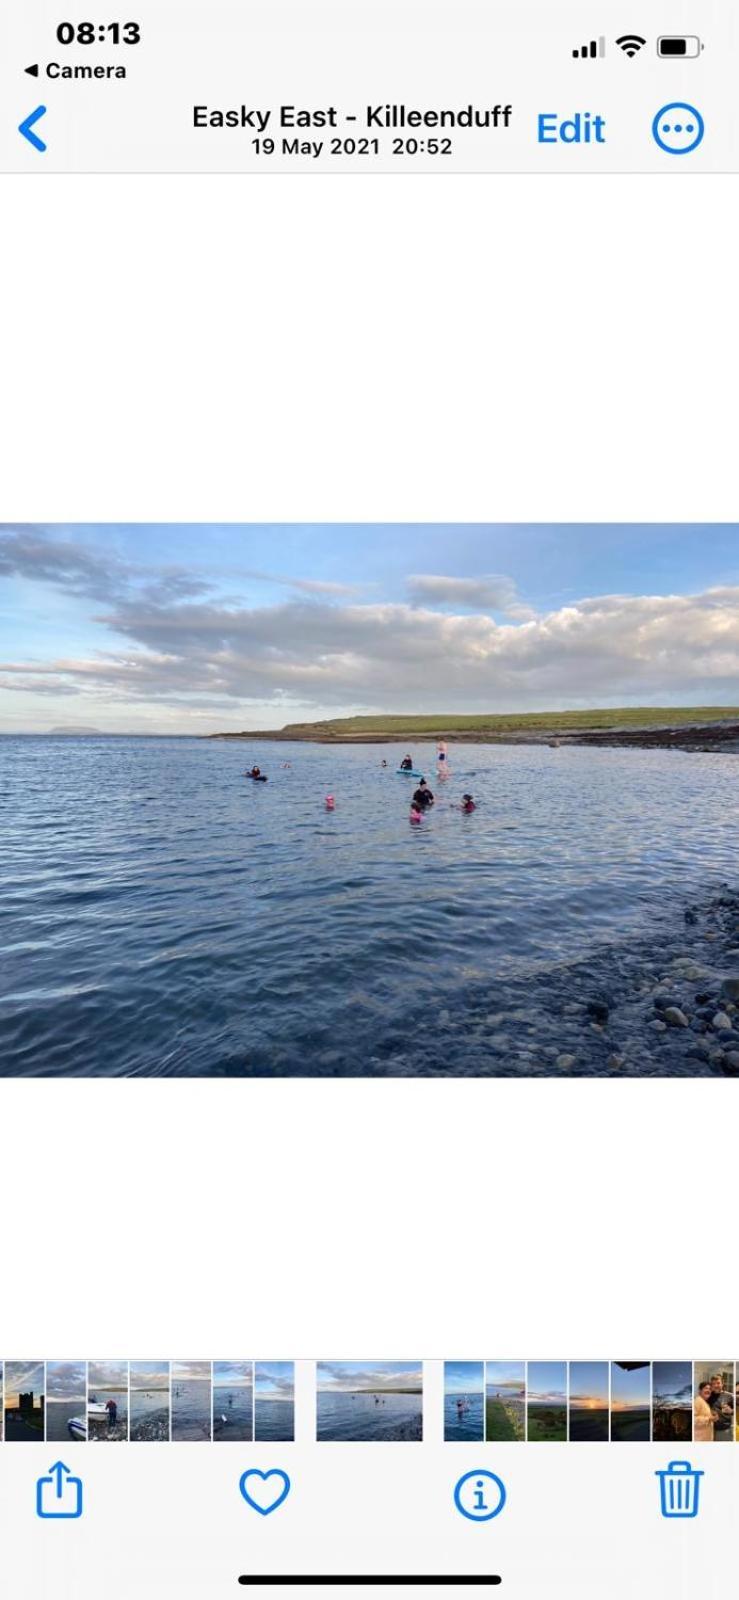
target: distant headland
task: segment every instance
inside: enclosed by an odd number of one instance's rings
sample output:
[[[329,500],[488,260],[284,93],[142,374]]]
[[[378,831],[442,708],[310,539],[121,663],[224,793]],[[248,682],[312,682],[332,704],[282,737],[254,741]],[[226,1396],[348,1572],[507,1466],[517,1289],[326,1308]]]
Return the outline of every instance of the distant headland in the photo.
[[[688,750],[739,752],[739,707],[722,706],[714,707],[634,707],[585,710],[496,714],[368,715],[285,725],[282,729],[216,733],[204,737],[219,739],[302,741],[320,743],[379,743],[432,739],[472,743],[551,743],[678,748]]]

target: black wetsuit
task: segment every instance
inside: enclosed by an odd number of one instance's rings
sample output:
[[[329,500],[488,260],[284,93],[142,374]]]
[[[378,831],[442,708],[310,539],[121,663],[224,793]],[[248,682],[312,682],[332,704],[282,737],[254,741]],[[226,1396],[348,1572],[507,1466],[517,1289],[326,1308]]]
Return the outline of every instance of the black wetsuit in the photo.
[[[414,804],[423,810],[431,806],[434,802],[434,797],[429,788],[419,788],[414,792],[413,799]]]

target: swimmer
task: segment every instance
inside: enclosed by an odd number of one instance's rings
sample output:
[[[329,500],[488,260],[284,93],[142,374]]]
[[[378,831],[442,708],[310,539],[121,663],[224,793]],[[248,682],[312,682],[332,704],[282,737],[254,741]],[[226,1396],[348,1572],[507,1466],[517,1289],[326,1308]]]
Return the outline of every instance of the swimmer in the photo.
[[[414,804],[412,804],[410,810],[409,819],[412,824],[419,824],[422,820],[422,811]]]
[[[405,771],[413,771],[413,760],[410,754],[406,754],[400,764],[400,770]]]
[[[471,794],[465,793],[462,798],[461,810],[465,813],[472,813],[476,808],[476,804]]]
[[[335,799],[332,794],[328,794],[325,798],[325,806],[326,810],[331,811],[335,810]]]
[[[250,771],[247,775],[253,778],[256,778],[262,775],[261,774],[260,769],[258,765],[254,765]]]
[[[386,759],[382,759],[381,766],[384,768],[386,768],[388,764]]]
[[[446,776],[449,769],[447,750],[447,745],[445,741],[439,741],[437,744],[437,762],[440,777]]]
[[[422,778],[413,796],[413,803],[422,810],[428,809],[434,802],[434,795],[424,778]]]

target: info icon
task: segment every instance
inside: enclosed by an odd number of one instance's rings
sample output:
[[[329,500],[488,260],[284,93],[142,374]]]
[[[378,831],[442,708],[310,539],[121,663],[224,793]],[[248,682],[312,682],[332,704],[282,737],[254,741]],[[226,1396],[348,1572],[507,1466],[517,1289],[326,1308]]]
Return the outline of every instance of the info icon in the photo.
[[[457,1481],[454,1491],[454,1503],[461,1515],[476,1522],[483,1522],[491,1520],[500,1514],[506,1502],[506,1490],[502,1480],[488,1469],[479,1469],[467,1473]]]

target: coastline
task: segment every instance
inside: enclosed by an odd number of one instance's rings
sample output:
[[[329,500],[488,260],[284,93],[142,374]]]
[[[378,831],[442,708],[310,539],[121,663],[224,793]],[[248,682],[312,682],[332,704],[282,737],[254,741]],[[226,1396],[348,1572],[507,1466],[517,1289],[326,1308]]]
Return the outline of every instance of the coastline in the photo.
[[[236,740],[258,742],[307,743],[325,745],[396,745],[415,742],[434,742],[438,736],[450,744],[567,746],[674,749],[689,752],[739,754],[739,719],[732,719],[675,724],[664,723],[635,727],[626,726],[578,728],[563,721],[545,728],[513,729],[499,732],[449,729],[432,734],[427,730],[405,730],[397,735],[379,731],[336,733],[321,732],[317,729],[289,729],[215,733],[201,736],[208,740]]]

